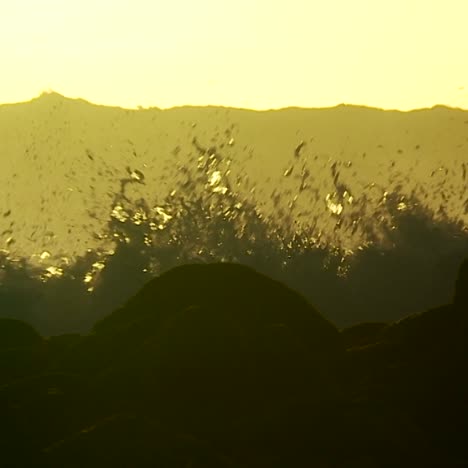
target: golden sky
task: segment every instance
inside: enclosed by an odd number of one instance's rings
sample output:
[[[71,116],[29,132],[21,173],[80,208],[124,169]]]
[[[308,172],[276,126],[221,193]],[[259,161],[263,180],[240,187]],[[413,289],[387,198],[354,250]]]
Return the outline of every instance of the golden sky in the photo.
[[[80,97],[96,103],[129,107],[145,106],[169,107],[181,105],[219,105],[264,109],[292,106],[325,107],[345,103],[406,110],[441,104],[468,109],[468,0],[0,0],[0,103],[26,101],[50,88],[69,97]]]

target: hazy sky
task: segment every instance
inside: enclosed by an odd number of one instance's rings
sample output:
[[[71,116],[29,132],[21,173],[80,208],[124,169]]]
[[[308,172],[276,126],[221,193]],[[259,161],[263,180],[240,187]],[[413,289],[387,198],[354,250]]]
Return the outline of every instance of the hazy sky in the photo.
[[[430,107],[437,103],[468,109],[468,0],[80,0],[0,0],[0,103],[29,100],[48,88],[70,97],[81,97],[93,102],[127,107],[146,106],[168,107],[187,104],[196,105],[212,104],[260,109],[290,106],[321,107],[343,103],[402,109]]]

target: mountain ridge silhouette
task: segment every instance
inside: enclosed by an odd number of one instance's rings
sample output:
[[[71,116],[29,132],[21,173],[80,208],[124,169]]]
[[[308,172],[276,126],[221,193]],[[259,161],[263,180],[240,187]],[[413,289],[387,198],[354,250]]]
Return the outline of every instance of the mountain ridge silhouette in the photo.
[[[265,109],[252,109],[252,108],[210,104],[202,105],[179,105],[162,108],[155,105],[128,107],[116,105],[103,104],[95,103],[88,99],[80,97],[70,97],[53,90],[43,91],[37,96],[30,99],[16,102],[0,103],[0,107],[21,104],[25,104],[36,101],[47,101],[51,102],[70,101],[80,102],[88,104],[92,106],[96,106],[135,111],[142,110],[168,110],[186,108],[193,108],[197,109],[206,108],[214,108],[236,110],[243,110],[257,112],[271,112],[287,110],[331,110],[339,108],[345,108],[387,112],[408,113],[435,110],[453,110],[457,111],[468,112],[468,109],[440,104],[434,104],[430,106],[405,110],[393,108],[382,108],[370,105],[342,103],[330,106],[316,107],[310,106],[306,107],[298,106],[285,106],[277,108]]]

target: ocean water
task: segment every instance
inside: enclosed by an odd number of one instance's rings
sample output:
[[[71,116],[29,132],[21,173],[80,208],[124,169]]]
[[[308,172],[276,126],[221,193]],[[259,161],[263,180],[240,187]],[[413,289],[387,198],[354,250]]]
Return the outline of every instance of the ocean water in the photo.
[[[0,252],[0,314],[27,320],[46,335],[89,330],[93,323],[119,306],[153,276],[185,262],[241,261],[303,293],[319,311],[340,327],[363,321],[393,320],[450,301],[458,264],[468,255],[468,112],[444,108],[402,113],[347,106],[320,110],[292,109],[264,112],[219,108],[144,109],[137,111],[102,107],[52,94],[27,103],[0,107],[0,154],[3,163],[0,224],[3,246]]]

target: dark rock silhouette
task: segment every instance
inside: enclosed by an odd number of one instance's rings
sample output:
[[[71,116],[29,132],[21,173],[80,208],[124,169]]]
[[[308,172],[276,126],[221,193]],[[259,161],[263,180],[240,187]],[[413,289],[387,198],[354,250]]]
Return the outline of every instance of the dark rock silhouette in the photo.
[[[456,284],[454,303],[436,307],[424,312],[415,314],[379,329],[363,347],[350,350],[350,365],[352,388],[358,388],[363,378],[367,380],[366,392],[367,398],[380,400],[391,407],[396,403],[412,421],[416,421],[424,439],[430,446],[433,459],[430,463],[448,466],[460,466],[454,460],[460,460],[466,456],[464,435],[468,433],[468,406],[466,396],[468,392],[468,378],[465,370],[468,366],[468,329],[466,325],[466,314],[468,310],[463,304],[466,288],[466,273],[468,263],[465,259],[460,268]],[[376,328],[369,324],[370,329]],[[420,446],[421,451],[427,450]],[[346,335],[351,336],[351,330]]]
[[[466,438],[468,431],[468,359],[465,297],[467,260],[460,266],[453,303],[436,307],[393,323],[364,323],[339,331],[299,295],[285,286],[245,266],[229,264],[201,264],[178,267],[153,280],[122,307],[98,323],[89,336],[66,335],[45,340],[24,323],[0,320],[0,336],[4,338],[0,355],[9,357],[0,364],[0,445],[2,466],[132,466],[281,468],[287,466],[357,467],[459,467],[468,465]],[[17,351],[41,358],[27,367],[13,352]]]
[[[455,287],[454,303],[456,307],[460,310],[464,310],[467,315],[468,313],[468,258],[464,260],[464,261],[460,267]]]
[[[299,336],[307,337],[305,346],[318,350],[327,352],[340,342],[336,328],[313,309],[305,299],[294,291],[244,265],[225,263],[195,264],[177,267],[151,281],[122,308],[95,325],[97,334],[106,333],[144,318],[151,318],[156,323],[161,323],[174,311],[181,310],[190,306],[205,306],[220,307],[224,315],[230,309],[237,308],[234,319],[252,329],[274,324],[285,323],[292,327]],[[310,333],[315,335],[315,339],[310,340]]]
[[[54,467],[92,467],[99,468],[105,466],[146,467],[163,466],[167,468],[176,468],[188,466],[202,468],[226,468],[236,466],[229,458],[217,452],[210,444],[191,436],[182,434],[172,433],[158,423],[147,418],[132,414],[117,414],[106,418],[87,428],[46,448],[44,452],[47,466]]]
[[[468,259],[460,265],[455,287],[455,293],[453,303],[429,309],[425,312],[409,316],[386,327],[382,333],[382,338],[408,346],[412,346],[420,348],[423,343],[427,346],[425,353],[438,354],[451,350],[462,349],[465,341],[467,329],[463,325],[466,320],[466,298],[468,286]]]
[[[341,333],[345,347],[348,349],[350,348],[363,346],[373,344],[379,341],[380,333],[387,325],[385,322],[364,322],[342,330]]]
[[[339,391],[335,373],[345,353],[339,332],[298,294],[281,284],[244,266],[236,264],[199,264],[178,267],[151,281],[123,307],[96,325],[94,334],[70,352],[70,361],[65,360],[64,367],[76,365],[94,369],[93,393],[99,397],[97,406],[113,412],[126,408],[135,409],[162,420],[176,431],[189,432],[216,442],[229,452],[236,445],[248,444],[259,437],[269,440],[264,433],[280,437],[286,427],[295,424],[297,428],[305,426],[308,414],[327,412],[326,407]],[[113,387],[112,396],[107,392]]]
[[[16,348],[34,346],[40,344],[43,340],[41,336],[35,331],[33,327],[19,320],[12,319],[0,318],[0,350],[4,350],[10,348]]]
[[[44,340],[30,325],[15,319],[0,319],[0,385],[15,379],[21,378],[29,375],[42,369],[44,362]]]

